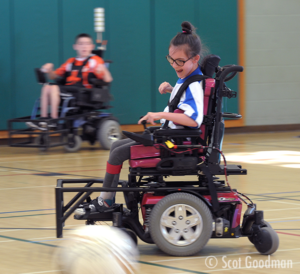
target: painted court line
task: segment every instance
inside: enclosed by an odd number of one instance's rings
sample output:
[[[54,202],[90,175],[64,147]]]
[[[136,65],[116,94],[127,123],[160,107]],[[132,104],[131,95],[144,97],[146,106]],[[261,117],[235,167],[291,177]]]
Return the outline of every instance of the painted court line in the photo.
[[[196,271],[180,268],[169,266],[162,265],[154,263],[141,261],[138,261],[139,263],[144,264],[170,269],[178,270],[183,271],[188,273],[203,274],[207,274],[206,272],[202,272]],[[41,242],[42,241],[31,241],[23,239],[11,237],[0,235],[0,237],[7,239],[24,242],[29,243],[37,244],[50,247],[60,247],[56,245],[53,245]],[[43,272],[34,272],[37,273],[43,273]],[[33,271],[32,273],[34,273]]]
[[[35,188],[50,187],[56,187],[56,185],[47,185],[45,186],[37,186],[23,187],[9,188],[1,188],[0,190],[5,190],[20,189],[24,189]]]
[[[0,217],[0,219],[9,218],[13,218],[28,217],[38,216],[45,215],[52,215],[56,213],[46,213],[44,214],[39,214],[25,215],[11,216]]]
[[[297,236],[300,237],[300,234],[287,233],[285,232],[276,231],[277,233],[282,234],[293,236]]]
[[[13,228],[9,228],[5,230],[0,230],[0,233],[7,232],[11,232],[23,230],[33,229],[31,228],[19,228],[11,229]],[[50,226],[52,227],[47,227],[33,228],[36,229],[56,229],[56,226]],[[64,227],[77,227],[81,225],[79,225],[67,225]],[[4,229],[3,227],[2,229]]]
[[[267,218],[266,220],[271,221],[276,220],[280,220],[291,219],[295,219],[300,218],[299,216],[295,217],[291,217],[281,218],[271,219]]]
[[[265,212],[269,211],[267,212],[274,211],[280,211],[289,210],[298,209],[299,211],[300,208],[299,207],[295,208],[290,208],[276,209],[268,209],[263,211]]]
[[[272,221],[268,223],[276,223],[289,222],[295,222],[300,221],[300,219],[295,219],[297,220],[292,220],[278,221]]]
[[[218,269],[208,270],[208,273],[219,271],[232,271],[241,269],[246,270],[253,270],[253,269],[257,270],[259,268],[255,267],[240,267],[236,268],[224,268]],[[292,262],[292,265],[300,264],[300,262]],[[287,271],[288,268],[285,269],[286,271],[282,271],[284,272],[288,272]]]
[[[26,163],[30,160],[30,162],[41,162],[41,159],[33,160],[29,158],[28,160],[21,161],[17,161],[18,159],[19,158],[16,158],[12,159],[11,163],[15,163],[19,163],[26,162]],[[70,160],[74,160],[74,158],[54,158],[50,159],[47,157],[49,159],[43,159],[42,158],[43,162],[48,161],[60,161]],[[76,158],[81,160],[83,159],[102,158],[108,158],[108,155],[103,155],[105,156],[97,155],[99,156],[86,157],[82,156],[84,157]],[[4,163],[5,164],[10,163],[6,159],[6,161],[0,162],[0,164]],[[10,168],[8,167],[3,167],[6,168]]]
[[[175,267],[163,265],[149,262],[142,261],[138,261],[139,263],[148,265],[153,266],[154,266],[170,269],[182,271],[189,273],[203,274],[207,274],[207,272],[202,272],[191,270]]]
[[[298,205],[300,208],[300,204],[292,203],[285,202],[279,201],[267,201],[270,202],[281,203],[285,204]]]
[[[163,260],[149,261],[153,263],[160,262],[177,261],[185,260],[202,259],[204,259],[210,256],[219,257],[221,257],[225,255],[228,256],[235,256],[244,255],[257,254],[261,254],[258,252],[250,252],[246,253],[238,253],[226,254],[226,253],[214,255],[213,254],[209,254],[206,256],[201,256],[189,257],[179,258]],[[295,248],[293,249],[287,249],[277,250],[276,252],[296,251],[300,251],[300,248]]]
[[[46,237],[42,238],[36,238],[28,239],[28,241],[38,240],[51,239],[56,239],[53,237]],[[6,241],[0,241],[0,243],[14,242],[18,240],[8,240]]]
[[[59,272],[62,270],[51,270],[47,271],[36,272],[22,273],[19,274],[32,274],[47,273],[55,272]]]
[[[283,192],[269,193],[256,194],[254,194],[259,196],[268,195],[280,194],[295,193],[300,192],[300,191],[290,191],[288,192]]]
[[[26,212],[39,211],[54,210],[56,209],[54,208],[52,209],[41,209],[33,210],[19,211],[4,212],[0,212],[0,214],[4,214],[15,213]]]
[[[58,247],[57,245],[53,245],[40,242],[34,241],[35,242],[27,240],[18,238],[12,237],[1,235],[0,236],[2,238],[18,241],[28,243],[32,243],[45,246],[52,247]]]

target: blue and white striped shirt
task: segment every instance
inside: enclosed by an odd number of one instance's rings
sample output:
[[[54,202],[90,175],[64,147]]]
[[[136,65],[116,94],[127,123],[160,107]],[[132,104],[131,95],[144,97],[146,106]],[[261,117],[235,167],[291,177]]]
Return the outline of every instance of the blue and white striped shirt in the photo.
[[[199,82],[194,82],[189,85],[186,90],[181,97],[177,108],[183,110],[184,114],[191,118],[197,122],[197,127],[194,128],[199,128],[203,120],[203,114],[204,94],[202,85],[201,81],[197,81]],[[179,78],[175,86],[172,91],[169,101],[170,103],[177,93],[182,84],[189,78],[194,75],[203,75],[199,66],[195,71],[183,79]],[[183,128],[182,126],[176,125],[171,121],[169,123],[169,127],[175,129]],[[169,112],[169,107],[167,106],[164,110],[164,112]],[[165,119],[161,119],[161,123],[165,123]]]

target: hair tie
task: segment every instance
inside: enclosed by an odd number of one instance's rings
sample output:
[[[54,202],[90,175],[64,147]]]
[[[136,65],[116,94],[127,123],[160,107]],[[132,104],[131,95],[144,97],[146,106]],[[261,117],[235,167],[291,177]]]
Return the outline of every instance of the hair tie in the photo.
[[[188,33],[186,31],[182,31],[182,33]]]

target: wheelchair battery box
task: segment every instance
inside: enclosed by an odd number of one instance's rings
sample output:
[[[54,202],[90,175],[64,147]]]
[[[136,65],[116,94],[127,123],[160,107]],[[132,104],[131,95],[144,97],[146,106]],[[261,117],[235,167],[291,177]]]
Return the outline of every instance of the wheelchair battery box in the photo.
[[[92,88],[91,95],[90,100],[91,98],[91,102],[106,102],[110,100],[109,90],[108,86],[104,86],[100,88]]]

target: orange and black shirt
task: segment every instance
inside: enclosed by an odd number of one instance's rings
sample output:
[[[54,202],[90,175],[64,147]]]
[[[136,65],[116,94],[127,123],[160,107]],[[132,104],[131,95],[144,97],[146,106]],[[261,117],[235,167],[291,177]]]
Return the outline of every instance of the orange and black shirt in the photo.
[[[58,76],[66,78],[66,85],[74,85],[81,84],[87,88],[91,88],[90,80],[95,78],[102,79],[103,77],[103,72],[97,74],[95,71],[99,64],[104,64],[103,59],[96,55],[91,55],[86,63],[86,58],[70,58],[62,65],[58,68],[55,72]]]

